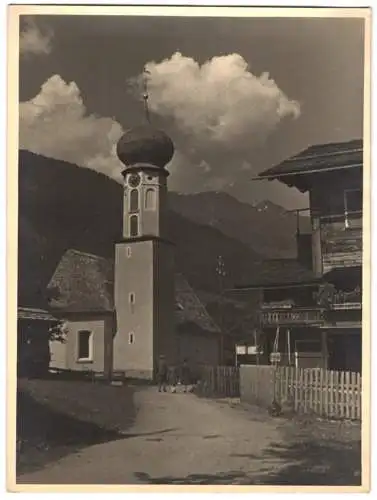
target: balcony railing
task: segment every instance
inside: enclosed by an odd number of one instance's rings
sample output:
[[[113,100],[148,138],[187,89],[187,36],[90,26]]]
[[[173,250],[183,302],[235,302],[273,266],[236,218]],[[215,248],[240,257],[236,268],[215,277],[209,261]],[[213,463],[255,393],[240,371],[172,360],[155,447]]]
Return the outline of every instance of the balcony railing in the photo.
[[[322,310],[321,309],[307,308],[293,308],[291,309],[269,309],[271,310],[262,309],[260,313],[260,318],[263,325],[277,326],[282,325],[317,324],[321,324],[324,322]]]
[[[331,299],[331,303],[330,308],[334,310],[354,310],[361,309],[362,305],[362,294],[361,290],[357,289],[349,292],[345,292],[339,291],[334,294]]]

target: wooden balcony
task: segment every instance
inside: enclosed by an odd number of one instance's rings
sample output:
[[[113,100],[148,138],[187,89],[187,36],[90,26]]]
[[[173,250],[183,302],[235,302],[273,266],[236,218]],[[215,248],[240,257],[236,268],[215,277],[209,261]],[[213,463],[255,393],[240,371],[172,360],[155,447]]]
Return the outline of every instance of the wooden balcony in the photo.
[[[324,323],[323,313],[321,309],[311,308],[296,308],[288,309],[262,309],[260,313],[260,317],[262,325],[267,326],[287,326],[310,325],[320,325]]]

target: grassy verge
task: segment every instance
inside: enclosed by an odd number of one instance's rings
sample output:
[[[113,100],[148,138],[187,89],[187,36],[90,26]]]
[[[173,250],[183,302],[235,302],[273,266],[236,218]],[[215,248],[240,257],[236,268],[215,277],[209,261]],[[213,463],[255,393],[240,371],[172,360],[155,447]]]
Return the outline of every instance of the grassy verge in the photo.
[[[132,423],[135,415],[132,389],[126,386],[116,387],[102,384],[83,381],[51,380],[19,380],[17,395],[17,475],[42,467],[68,454],[76,452],[85,447],[122,438],[122,433],[126,431]]]
[[[290,420],[282,421],[280,428],[282,439],[280,443],[274,443],[266,452],[266,459],[281,459],[284,465],[271,473],[264,479],[266,484],[310,485],[357,486],[361,485],[361,427],[360,422],[342,421],[332,421],[318,418],[314,416],[296,416]],[[259,482],[264,483],[263,479]]]

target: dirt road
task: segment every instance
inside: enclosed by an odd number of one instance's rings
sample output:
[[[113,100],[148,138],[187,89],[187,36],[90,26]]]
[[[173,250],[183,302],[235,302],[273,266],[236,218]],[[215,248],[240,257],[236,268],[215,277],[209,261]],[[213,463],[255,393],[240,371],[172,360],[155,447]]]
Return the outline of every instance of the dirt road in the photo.
[[[202,399],[190,394],[158,393],[154,387],[136,389],[134,399],[137,415],[133,426],[117,440],[89,447],[77,453],[66,457],[40,470],[22,475],[18,479],[18,483],[29,484],[208,484],[258,484],[258,478],[264,474],[281,466],[281,459],[263,457],[263,451],[279,439],[278,424],[265,413],[246,411],[239,406],[233,407],[227,403]]]

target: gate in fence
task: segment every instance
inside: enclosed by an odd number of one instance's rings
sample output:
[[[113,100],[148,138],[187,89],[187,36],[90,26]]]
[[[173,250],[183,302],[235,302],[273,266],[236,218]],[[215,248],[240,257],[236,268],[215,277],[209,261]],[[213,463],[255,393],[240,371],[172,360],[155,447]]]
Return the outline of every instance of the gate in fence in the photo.
[[[199,381],[196,392],[202,396],[211,397],[239,397],[240,393],[239,380],[240,382],[239,368],[230,366],[206,366],[201,368],[199,376]]]

